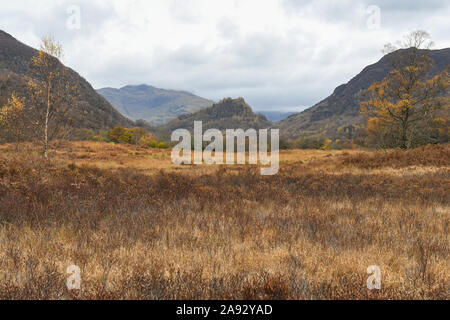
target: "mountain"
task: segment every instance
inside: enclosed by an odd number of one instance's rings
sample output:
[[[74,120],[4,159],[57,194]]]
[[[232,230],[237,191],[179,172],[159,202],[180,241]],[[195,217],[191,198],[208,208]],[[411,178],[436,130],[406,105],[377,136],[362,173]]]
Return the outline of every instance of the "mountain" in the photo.
[[[169,136],[172,131],[180,128],[187,129],[192,132],[193,131],[194,121],[203,121],[203,130],[214,128],[221,130],[232,129],[247,129],[251,128],[256,129],[262,129],[269,128],[274,124],[261,114],[255,114],[243,98],[231,99],[233,98],[226,98],[214,104],[210,107],[203,109],[191,114],[184,115],[172,120],[165,125],[158,127],[158,131],[164,136]]]
[[[365,68],[355,77],[346,84],[341,85],[336,88],[332,95],[328,97],[314,106],[300,113],[291,116],[279,123],[281,134],[286,137],[293,138],[304,136],[322,135],[335,139],[338,135],[337,129],[340,127],[357,124],[361,124],[364,120],[360,113],[360,98],[362,91],[366,90],[373,82],[381,81],[392,69],[390,62],[392,58],[406,58],[409,49],[402,49],[389,54],[385,56],[378,62]],[[450,65],[450,48],[438,50],[421,50],[421,53],[428,55],[434,61],[434,65],[430,72],[429,76],[435,75],[441,72]]]
[[[283,120],[287,118],[292,115],[296,114],[296,112],[287,112],[269,111],[263,111],[259,112],[261,113],[269,120],[273,122],[278,122]]]
[[[137,86],[126,86],[120,89],[106,88],[96,90],[124,115],[135,120],[142,119],[153,125],[159,125],[164,124],[173,119],[184,114],[192,113],[212,105],[213,101],[202,98],[188,92],[182,91],[168,90],[160,89],[146,85],[141,85]]]
[[[105,129],[120,125],[127,126],[132,126],[133,122],[122,115],[116,110],[101,96],[96,92],[88,82],[77,73],[71,69],[68,70],[71,85],[79,86],[79,96],[78,103],[68,114],[72,121],[72,126],[76,128],[83,128],[96,130]],[[30,60],[40,52],[20,42],[6,32],[0,30],[0,105],[5,104],[13,91],[19,94],[24,93],[26,86],[26,76],[32,77],[30,70]]]

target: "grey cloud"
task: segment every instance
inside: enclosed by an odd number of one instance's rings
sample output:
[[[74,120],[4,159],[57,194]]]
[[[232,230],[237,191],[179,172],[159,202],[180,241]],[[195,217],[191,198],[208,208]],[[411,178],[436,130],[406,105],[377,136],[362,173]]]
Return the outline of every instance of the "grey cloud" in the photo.
[[[449,2],[446,0],[430,0],[424,1],[398,0],[394,1],[386,0],[365,0],[366,5],[378,5],[382,10],[391,11],[398,11],[402,12],[411,11],[415,11],[419,13],[434,11],[449,7]]]
[[[238,37],[239,35],[239,28],[232,20],[227,18],[223,18],[217,25],[217,29],[222,36],[226,39],[234,39]]]
[[[170,9],[171,14],[178,20],[185,23],[193,23],[197,22],[200,18],[200,14],[196,9],[195,11],[195,6],[193,4],[193,0],[171,0]]]
[[[403,12],[408,11],[416,11],[421,13],[443,9],[449,6],[449,2],[446,0],[429,0],[425,1],[415,0],[365,0],[356,2],[348,0],[324,0],[320,1],[308,0],[283,0],[283,4],[286,10],[290,10],[307,12],[308,10],[313,11],[317,14],[322,14],[330,17],[334,16],[339,17],[344,17],[351,13],[352,9],[360,5],[366,8],[371,5],[376,5],[387,11],[399,11]]]
[[[301,17],[308,17],[313,16],[318,17],[326,22],[351,25],[353,28],[366,29],[366,20],[369,14],[366,10],[369,6],[378,6],[381,11],[382,27],[392,27],[396,28],[400,27],[411,28],[419,24],[431,14],[438,13],[450,8],[450,2],[447,0],[432,0],[428,1],[410,0],[366,0],[362,1],[338,0],[324,0],[320,1],[306,0],[283,0],[282,2],[286,13],[297,14]]]

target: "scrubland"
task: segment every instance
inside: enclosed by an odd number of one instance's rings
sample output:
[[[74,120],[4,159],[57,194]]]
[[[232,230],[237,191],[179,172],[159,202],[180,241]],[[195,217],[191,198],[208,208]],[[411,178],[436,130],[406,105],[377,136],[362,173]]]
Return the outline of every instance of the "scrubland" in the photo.
[[[435,146],[406,151],[371,152],[363,151],[282,151],[279,175],[262,177],[256,166],[177,166],[171,163],[169,151],[93,142],[61,142],[46,163],[33,145],[23,144],[17,154],[12,146],[0,146],[0,299],[450,299],[449,225],[450,146]],[[66,286],[66,268],[76,264],[81,270],[81,290],[69,291]],[[372,264],[381,267],[382,290],[367,290],[367,270]]]

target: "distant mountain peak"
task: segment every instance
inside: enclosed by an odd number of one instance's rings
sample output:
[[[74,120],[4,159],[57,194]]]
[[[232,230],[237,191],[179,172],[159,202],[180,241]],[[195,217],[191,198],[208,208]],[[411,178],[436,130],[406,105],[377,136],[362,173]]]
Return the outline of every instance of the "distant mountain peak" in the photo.
[[[202,121],[204,130],[210,129],[212,128],[221,130],[230,129],[264,129],[272,127],[273,123],[266,118],[263,114],[258,114],[253,112],[251,107],[250,107],[241,96],[240,98],[225,98],[209,107],[190,114],[181,116],[158,128],[161,134],[167,136],[174,130],[182,128],[190,130],[193,130],[194,121]]]
[[[137,85],[127,85],[117,90],[128,89],[145,90],[148,89],[156,89],[155,87],[145,84],[141,84]]]
[[[128,85],[119,89],[111,88],[104,88],[96,90],[124,115],[135,120],[142,119],[153,125],[161,125],[181,115],[194,112],[212,105],[213,101],[197,96],[187,91],[162,89],[146,84]]]
[[[234,114],[239,115],[243,113],[241,112],[246,112],[253,113],[252,109],[251,108],[246,102],[244,98],[240,97],[236,98],[232,98],[228,97],[223,99],[217,103],[212,106],[212,108],[216,108],[224,110],[229,111],[230,115]]]

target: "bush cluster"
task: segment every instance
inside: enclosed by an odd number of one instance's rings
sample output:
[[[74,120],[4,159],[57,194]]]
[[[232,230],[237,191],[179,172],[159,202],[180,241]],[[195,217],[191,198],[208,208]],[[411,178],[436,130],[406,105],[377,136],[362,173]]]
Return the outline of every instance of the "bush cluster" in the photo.
[[[139,127],[135,128],[126,128],[119,126],[107,131],[100,131],[97,135],[93,130],[89,129],[84,130],[81,134],[80,140],[97,141],[109,142],[113,143],[122,144],[130,144],[137,145],[142,147],[146,147],[164,149],[168,148],[167,142],[159,141],[155,136],[144,129]]]

